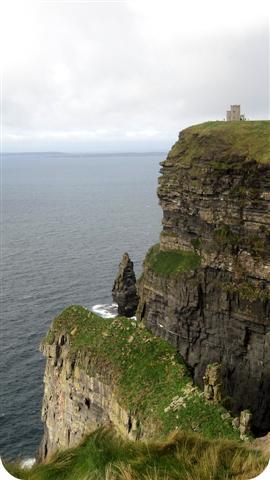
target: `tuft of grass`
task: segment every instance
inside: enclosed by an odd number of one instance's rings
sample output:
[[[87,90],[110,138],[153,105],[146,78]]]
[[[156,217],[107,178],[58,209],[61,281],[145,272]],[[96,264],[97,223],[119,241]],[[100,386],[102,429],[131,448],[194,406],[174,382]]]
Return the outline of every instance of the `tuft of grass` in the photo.
[[[105,429],[100,429],[90,435],[77,447],[55,455],[49,462],[33,466],[28,472],[13,464],[5,464],[7,470],[18,478],[28,480],[180,480],[231,480],[245,480],[253,478],[262,472],[266,466],[268,460],[257,451],[227,440],[207,440],[199,435],[182,432],[172,434],[162,441],[143,442],[139,441],[134,442],[122,439],[111,430]]]
[[[176,250],[164,251],[160,250],[159,244],[156,244],[149,250],[145,260],[152,270],[159,275],[164,276],[175,276],[182,273],[199,268],[201,263],[201,258],[196,252],[192,251],[186,251]]]

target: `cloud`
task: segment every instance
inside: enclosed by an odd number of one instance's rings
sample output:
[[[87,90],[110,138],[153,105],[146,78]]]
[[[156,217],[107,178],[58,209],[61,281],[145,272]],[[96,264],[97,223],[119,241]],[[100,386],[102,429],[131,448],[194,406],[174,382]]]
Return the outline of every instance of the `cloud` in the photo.
[[[5,52],[4,59],[3,104],[4,147],[8,150],[70,149],[75,150],[102,150],[134,148],[151,148],[165,148],[174,141],[180,129],[190,124],[210,119],[222,119],[230,103],[240,103],[249,118],[269,118],[269,29],[266,12],[266,4],[246,1],[220,3],[211,0],[182,2],[154,2],[150,0],[143,2],[75,2],[27,2],[27,8],[9,6],[4,18]]]

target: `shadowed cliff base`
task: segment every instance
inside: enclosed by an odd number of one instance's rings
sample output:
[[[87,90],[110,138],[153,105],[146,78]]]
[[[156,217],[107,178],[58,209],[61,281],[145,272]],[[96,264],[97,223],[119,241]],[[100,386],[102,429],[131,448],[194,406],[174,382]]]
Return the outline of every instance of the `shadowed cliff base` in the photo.
[[[17,465],[6,464],[6,468],[11,474],[20,479],[31,480],[73,480],[77,479],[98,480],[214,480],[247,480],[255,477],[263,471],[267,464],[267,460],[258,452],[247,448],[229,440],[207,440],[198,435],[184,432],[178,432],[171,435],[166,440],[157,442],[133,442],[122,439],[112,431],[102,429],[91,434],[77,447],[55,455],[46,463],[35,466],[30,471],[24,471]]]

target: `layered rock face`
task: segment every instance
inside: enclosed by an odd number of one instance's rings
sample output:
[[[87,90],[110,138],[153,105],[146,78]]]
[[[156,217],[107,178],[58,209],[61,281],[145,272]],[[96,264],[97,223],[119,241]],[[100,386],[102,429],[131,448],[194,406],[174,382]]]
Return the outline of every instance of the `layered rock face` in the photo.
[[[131,317],[135,314],[138,304],[138,300],[136,284],[136,278],[133,267],[133,263],[130,259],[128,253],[125,253],[123,256],[119,266],[119,270],[113,286],[112,294],[114,303],[115,301],[118,305],[118,314],[123,315],[127,317]]]
[[[42,420],[44,424],[44,433],[39,452],[40,459],[45,460],[57,451],[76,446],[84,439],[85,435],[101,426],[112,425],[122,434],[128,438],[135,439],[137,435],[136,431],[137,425],[136,419],[119,405],[115,392],[115,388],[108,378],[106,382],[103,376],[97,374],[89,375],[86,370],[90,361],[89,356],[79,352],[70,356],[69,336],[61,335],[52,345],[47,344],[43,345],[42,350],[47,359],[44,380],[44,393],[42,409]]]
[[[222,364],[223,396],[230,396],[232,408],[239,411],[249,407],[253,415],[253,430],[260,432],[270,430],[270,212],[270,131],[269,122],[240,122],[235,125],[229,125],[222,122],[212,122],[184,130],[162,164],[158,195],[163,212],[163,229],[160,239],[160,251],[194,251],[201,256],[201,266],[175,275],[162,275],[156,272],[146,258],[139,290],[140,299],[137,316],[156,334],[162,336],[175,345],[193,372],[195,381],[202,386],[204,374],[208,364],[216,362]]]

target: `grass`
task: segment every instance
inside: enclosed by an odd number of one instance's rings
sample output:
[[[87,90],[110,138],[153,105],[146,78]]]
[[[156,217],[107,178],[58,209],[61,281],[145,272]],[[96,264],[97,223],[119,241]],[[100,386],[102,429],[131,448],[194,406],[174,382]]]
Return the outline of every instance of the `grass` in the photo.
[[[194,158],[202,158],[212,159],[213,168],[217,170],[226,170],[227,166],[234,167],[241,166],[244,162],[249,162],[253,160],[260,164],[270,164],[270,121],[242,121],[236,122],[212,121],[192,126],[181,132],[180,140],[175,144],[168,155],[168,159],[181,156],[181,163],[186,163],[190,164]]]
[[[151,268],[154,272],[162,276],[175,276],[182,273],[187,271],[194,270],[200,266],[201,262],[201,257],[196,253],[192,251],[182,251],[178,250],[166,251],[161,251],[158,243],[157,245],[152,246],[146,257],[146,262]]]
[[[232,427],[231,418],[223,419],[222,414],[227,413],[223,406],[210,404],[204,400],[202,393],[198,388],[193,387],[190,375],[182,360],[174,348],[161,338],[156,337],[149,331],[130,319],[119,317],[112,319],[103,319],[84,308],[79,306],[71,306],[62,312],[55,320],[44,341],[51,344],[63,334],[70,337],[69,355],[82,365],[88,364],[88,373],[94,375],[99,374],[109,384],[114,384],[119,404],[137,418],[145,431],[150,432],[155,437],[161,438],[176,429],[201,432],[207,438],[227,437],[233,439],[239,439],[239,432]],[[178,398],[177,406],[172,402]],[[85,362],[86,357],[89,361]]]
[[[199,435],[182,432],[175,433],[162,442],[133,442],[119,438],[112,430],[100,429],[88,436],[80,446],[55,455],[50,462],[34,466],[30,471],[23,470],[16,464],[5,464],[8,471],[17,478],[28,480],[180,480],[245,480],[253,478],[263,471],[268,461],[257,451],[248,449],[244,446],[228,440],[206,440]]]

